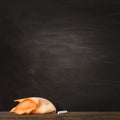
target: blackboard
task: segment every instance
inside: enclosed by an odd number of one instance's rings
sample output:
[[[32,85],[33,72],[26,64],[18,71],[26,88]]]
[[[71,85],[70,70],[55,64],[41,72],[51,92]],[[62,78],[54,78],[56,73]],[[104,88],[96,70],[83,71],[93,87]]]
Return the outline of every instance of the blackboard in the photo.
[[[120,64],[120,57],[119,53],[120,49],[120,41],[119,43],[120,35],[120,0],[90,0],[92,1],[86,0],[49,0],[39,1],[41,0],[17,1],[14,0],[10,1],[2,0],[0,3],[0,111],[8,111],[14,106],[13,99],[33,96],[42,97],[48,99],[54,103],[58,110],[62,110],[66,109],[69,111],[114,111],[120,110],[120,76],[119,72]]]

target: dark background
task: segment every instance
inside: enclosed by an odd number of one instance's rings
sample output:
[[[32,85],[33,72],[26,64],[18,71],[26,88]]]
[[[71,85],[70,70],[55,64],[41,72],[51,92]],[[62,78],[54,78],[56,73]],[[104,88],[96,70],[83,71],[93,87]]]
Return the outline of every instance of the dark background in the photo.
[[[120,4],[120,0],[22,0],[1,0],[0,3],[0,111],[9,111],[14,105],[13,100],[17,98],[36,96],[46,98],[54,103],[58,110],[62,110],[66,109],[69,111],[114,111],[120,110],[120,52]]]

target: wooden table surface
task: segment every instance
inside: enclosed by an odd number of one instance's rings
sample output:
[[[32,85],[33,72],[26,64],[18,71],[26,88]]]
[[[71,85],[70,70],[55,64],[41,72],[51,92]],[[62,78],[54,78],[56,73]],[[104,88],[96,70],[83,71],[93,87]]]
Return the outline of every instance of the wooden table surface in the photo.
[[[35,115],[17,115],[13,113],[5,112],[0,112],[0,120],[120,120],[120,112],[70,112],[66,114],[59,114],[61,115],[55,114],[51,114]]]

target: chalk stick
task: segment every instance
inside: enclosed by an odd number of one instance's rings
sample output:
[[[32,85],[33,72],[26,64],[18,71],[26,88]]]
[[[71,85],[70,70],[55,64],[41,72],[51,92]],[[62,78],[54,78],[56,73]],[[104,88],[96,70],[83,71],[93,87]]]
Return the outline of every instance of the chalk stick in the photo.
[[[60,114],[64,114],[69,112],[66,110],[62,110],[64,111],[59,111],[57,112],[58,116]]]

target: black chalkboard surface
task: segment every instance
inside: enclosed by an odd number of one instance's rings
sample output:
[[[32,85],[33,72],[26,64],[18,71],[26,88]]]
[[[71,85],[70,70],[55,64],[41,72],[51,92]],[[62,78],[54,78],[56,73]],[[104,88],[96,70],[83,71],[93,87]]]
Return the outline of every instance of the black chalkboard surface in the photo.
[[[120,41],[119,43],[120,35],[120,0],[82,0],[41,0],[18,1],[14,0],[10,1],[2,0],[0,2],[0,111],[9,111],[14,105],[13,100],[17,98],[36,96],[48,99],[54,103],[58,110],[62,110],[66,109],[69,111],[114,111],[120,110],[120,76],[119,72],[120,66],[120,57],[119,53],[120,49]]]

